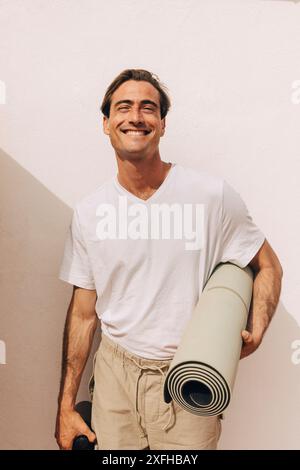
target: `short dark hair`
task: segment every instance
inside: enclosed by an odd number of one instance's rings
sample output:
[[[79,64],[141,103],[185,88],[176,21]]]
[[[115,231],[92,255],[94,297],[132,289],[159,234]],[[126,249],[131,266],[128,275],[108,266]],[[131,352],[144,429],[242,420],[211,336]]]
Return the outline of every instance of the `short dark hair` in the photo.
[[[163,119],[167,114],[171,105],[170,99],[167,92],[167,87],[159,80],[158,76],[146,70],[142,69],[126,69],[119,74],[112,82],[107,89],[101,105],[101,111],[108,119],[110,114],[111,99],[113,94],[120,85],[128,80],[143,81],[149,82],[151,84],[157,89],[160,95],[160,109],[161,119]]]

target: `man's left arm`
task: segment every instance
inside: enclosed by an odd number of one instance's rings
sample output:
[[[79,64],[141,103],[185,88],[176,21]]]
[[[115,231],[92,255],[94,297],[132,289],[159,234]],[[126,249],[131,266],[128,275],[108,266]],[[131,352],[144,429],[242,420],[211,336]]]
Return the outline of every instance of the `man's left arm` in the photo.
[[[241,359],[249,355],[255,351],[261,343],[266,330],[275,312],[279,300],[281,289],[281,282],[283,274],[282,267],[275,252],[266,239],[260,249],[249,264],[253,271],[254,276],[252,300],[246,330],[242,331],[243,346],[241,353]]]

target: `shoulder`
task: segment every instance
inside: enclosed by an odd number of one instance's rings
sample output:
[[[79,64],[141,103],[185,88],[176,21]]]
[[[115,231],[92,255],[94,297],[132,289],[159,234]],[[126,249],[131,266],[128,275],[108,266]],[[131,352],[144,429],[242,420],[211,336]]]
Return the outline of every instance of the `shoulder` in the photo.
[[[105,181],[94,190],[86,195],[77,202],[74,207],[74,212],[77,216],[80,222],[80,224],[84,225],[89,224],[90,221],[93,220],[97,209],[98,205],[107,201],[109,191],[112,184],[112,178]]]
[[[178,182],[188,186],[190,190],[198,192],[203,195],[216,198],[220,201],[222,200],[223,190],[225,180],[221,177],[210,172],[180,165],[178,165],[177,170]]]

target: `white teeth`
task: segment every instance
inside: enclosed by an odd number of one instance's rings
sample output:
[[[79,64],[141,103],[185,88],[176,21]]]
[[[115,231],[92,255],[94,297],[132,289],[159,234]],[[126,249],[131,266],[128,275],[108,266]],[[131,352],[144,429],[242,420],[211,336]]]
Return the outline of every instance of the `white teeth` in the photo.
[[[126,131],[126,134],[129,135],[145,135],[145,131]]]

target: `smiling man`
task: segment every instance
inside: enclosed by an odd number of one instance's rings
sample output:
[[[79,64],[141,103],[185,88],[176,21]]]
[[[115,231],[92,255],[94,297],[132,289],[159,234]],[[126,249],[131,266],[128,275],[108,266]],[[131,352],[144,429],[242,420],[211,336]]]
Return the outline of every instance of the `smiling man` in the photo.
[[[86,434],[90,441],[97,439],[97,449],[216,449],[221,430],[220,416],[203,417],[190,414],[175,403],[165,404],[163,396],[164,378],[179,344],[181,337],[206,282],[218,263],[230,262],[242,267],[250,265],[254,273],[253,299],[247,329],[242,332],[243,345],[241,358],[251,354],[260,344],[278,303],[281,285],[282,269],[279,260],[263,234],[252,220],[239,194],[222,178],[160,159],[159,143],[166,130],[166,116],[170,107],[170,100],[165,88],[151,72],[139,69],[129,69],[122,72],[107,89],[102,105],[104,134],[108,135],[115,154],[119,172],[76,205],[66,244],[59,277],[74,286],[65,326],[61,385],[56,428],[56,439],[61,449],[70,449],[75,436]],[[94,374],[90,384],[92,399],[92,433],[74,409],[77,392],[99,318],[102,334],[100,345],[94,359]],[[193,243],[192,236],[202,243]],[[184,234],[190,234],[188,244]]]

